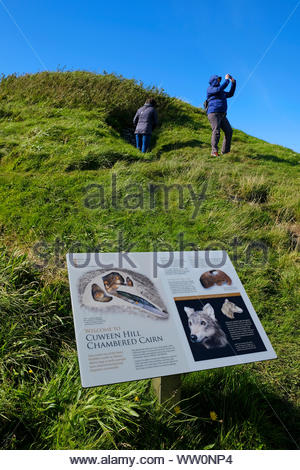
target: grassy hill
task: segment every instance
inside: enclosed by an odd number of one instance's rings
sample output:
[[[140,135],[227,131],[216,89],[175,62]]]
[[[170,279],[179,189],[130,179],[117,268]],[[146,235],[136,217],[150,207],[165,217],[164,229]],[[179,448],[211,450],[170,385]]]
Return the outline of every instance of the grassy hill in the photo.
[[[300,231],[299,208],[299,155],[291,150],[264,142],[235,129],[231,154],[218,158],[210,158],[210,126],[203,111],[167,95],[164,91],[109,74],[99,75],[86,72],[45,72],[33,75],[3,77],[0,83],[0,235],[1,247],[0,270],[0,447],[6,449],[91,449],[104,448],[185,449],[214,448],[260,449],[296,448],[299,429],[299,243]],[[179,250],[182,237],[187,249],[224,248],[233,257],[236,268],[278,356],[278,360],[186,375],[183,380],[183,400],[178,414],[171,406],[158,406],[152,394],[149,380],[85,390],[80,385],[66,268],[64,262],[66,251],[118,251],[121,239],[124,248],[132,251]],[[132,116],[148,96],[157,99],[160,124],[153,136],[151,152],[143,155],[130,144]],[[180,185],[184,199],[179,207],[178,186],[169,190],[168,201],[162,187],[158,187],[152,199],[149,185]],[[218,421],[211,420],[210,411],[217,412]],[[195,210],[195,198],[199,198],[199,208]]]

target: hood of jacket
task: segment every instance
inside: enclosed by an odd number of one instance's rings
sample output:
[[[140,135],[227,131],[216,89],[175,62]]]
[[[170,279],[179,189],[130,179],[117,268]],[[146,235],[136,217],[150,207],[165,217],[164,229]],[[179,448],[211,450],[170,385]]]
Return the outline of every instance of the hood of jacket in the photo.
[[[209,80],[209,84],[214,87],[214,86],[218,86],[220,82],[219,81],[219,77],[221,76],[217,75],[212,75],[214,76],[211,76]]]

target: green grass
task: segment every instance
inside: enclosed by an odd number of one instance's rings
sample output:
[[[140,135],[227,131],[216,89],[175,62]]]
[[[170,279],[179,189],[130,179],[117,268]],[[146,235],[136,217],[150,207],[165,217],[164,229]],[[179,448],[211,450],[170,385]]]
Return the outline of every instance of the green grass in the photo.
[[[169,96],[157,88],[146,89],[139,83],[111,75],[98,75],[86,72],[42,73],[33,75],[3,77],[0,86],[0,234],[1,248],[0,271],[0,381],[0,447],[7,449],[152,449],[280,449],[294,449],[299,441],[299,242],[300,231],[299,208],[299,155],[291,150],[264,142],[235,129],[231,154],[219,159],[210,158],[210,127],[204,112]],[[66,251],[118,251],[121,232],[126,247],[134,251],[180,249],[180,233],[184,234],[185,249],[214,247],[228,249],[239,275],[278,355],[278,360],[184,375],[179,414],[170,403],[159,407],[152,393],[149,380],[83,390],[80,384],[65,261]],[[122,138],[122,130],[131,128],[131,121],[137,107],[149,96],[157,98],[160,124],[153,136],[151,152],[143,155]],[[149,184],[183,185],[183,207],[178,207],[178,189],[170,190],[167,209],[163,190],[157,190],[154,207],[150,208]],[[192,195],[186,184],[191,185],[196,196],[206,194],[196,215]],[[112,180],[117,177],[117,208],[112,203]],[[131,209],[139,201],[132,193],[142,194],[143,207]],[[103,200],[99,199],[99,187],[86,188],[93,183],[104,189]],[[212,410],[219,416],[215,422],[209,417]],[[267,250],[265,259],[261,247]]]

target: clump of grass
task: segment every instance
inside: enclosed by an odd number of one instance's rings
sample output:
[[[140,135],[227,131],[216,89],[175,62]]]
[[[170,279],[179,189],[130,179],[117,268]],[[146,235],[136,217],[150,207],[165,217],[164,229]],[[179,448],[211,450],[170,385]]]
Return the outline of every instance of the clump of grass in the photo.
[[[248,201],[251,201],[259,203],[264,203],[267,201],[269,192],[270,190],[269,183],[262,178],[258,179],[249,177],[241,182],[240,189],[240,193],[243,198]]]
[[[254,175],[244,176],[238,176],[238,178],[236,174],[234,180],[228,179],[223,182],[224,189],[229,192],[230,196],[239,200],[243,200],[248,202],[263,203],[267,202],[270,191],[270,185],[266,178],[262,175],[258,176]]]
[[[62,287],[44,286],[40,279],[40,275],[33,267],[24,254],[15,254],[9,255],[6,250],[2,247],[0,259],[0,309],[1,313],[0,340],[1,345],[0,354],[0,372],[2,381],[6,378],[12,383],[20,381],[26,374],[35,372],[44,373],[57,356],[59,346],[63,341],[72,337],[67,331],[71,326],[70,307],[68,297],[66,296],[65,305],[59,307],[55,298],[61,296]]]
[[[288,233],[290,238],[290,245],[292,250],[300,251],[300,224],[298,223],[299,224],[289,225],[288,229]]]
[[[91,449],[104,448],[122,448],[122,442],[129,442],[134,433],[138,433],[141,427],[140,415],[146,407],[151,405],[147,394],[148,382],[144,381],[91,389],[82,389],[80,383],[76,357],[72,352],[59,361],[56,373],[49,382],[42,387],[38,393],[37,398],[41,407],[48,416],[49,421],[44,420],[45,425],[41,435],[41,440],[46,448],[78,448],[82,447]],[[134,398],[138,397],[138,401]]]

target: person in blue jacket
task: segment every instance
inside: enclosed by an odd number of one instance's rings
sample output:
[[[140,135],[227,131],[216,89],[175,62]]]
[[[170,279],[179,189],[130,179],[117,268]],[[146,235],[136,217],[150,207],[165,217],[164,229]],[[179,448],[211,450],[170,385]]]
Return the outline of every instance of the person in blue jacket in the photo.
[[[147,99],[145,103],[142,107],[138,109],[134,117],[133,122],[134,126],[136,126],[135,130],[136,142],[136,147],[144,153],[147,151],[150,145],[151,136],[152,132],[155,128],[157,126],[158,120],[156,109],[155,110],[156,103],[154,99]]]
[[[230,124],[227,118],[227,98],[233,97],[236,87],[236,81],[228,73],[225,77],[225,81],[221,84],[221,77],[217,75],[212,76],[209,81],[209,86],[207,90],[207,115],[211,125],[212,131],[211,145],[212,147],[211,156],[218,156],[218,145],[220,138],[220,128],[225,132],[221,153],[225,154],[230,152],[232,133],[233,132]],[[224,91],[229,84],[231,80],[231,87],[229,92]]]

